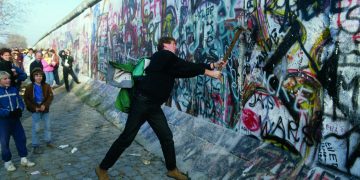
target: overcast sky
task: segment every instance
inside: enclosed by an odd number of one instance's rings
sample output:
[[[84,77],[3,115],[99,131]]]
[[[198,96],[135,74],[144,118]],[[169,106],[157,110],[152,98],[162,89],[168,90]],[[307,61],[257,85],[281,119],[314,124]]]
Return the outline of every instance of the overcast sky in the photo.
[[[26,17],[23,17],[24,21],[17,27],[10,31],[25,36],[27,39],[28,46],[30,47],[39,40],[42,36],[53,28],[55,24],[56,24],[79,5],[83,0],[21,0],[28,4],[26,15]]]

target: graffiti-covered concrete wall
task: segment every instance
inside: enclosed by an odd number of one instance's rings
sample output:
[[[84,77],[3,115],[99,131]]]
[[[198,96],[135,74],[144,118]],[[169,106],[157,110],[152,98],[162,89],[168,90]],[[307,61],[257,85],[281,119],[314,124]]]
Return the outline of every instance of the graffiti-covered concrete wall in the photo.
[[[241,84],[244,88],[242,98],[243,106],[240,127],[242,132],[254,135],[264,140],[268,140],[281,145],[294,152],[300,153],[307,162],[317,161],[319,163],[334,167],[342,171],[359,176],[357,169],[359,168],[359,119],[360,115],[359,100],[359,49],[359,20],[360,10],[358,1],[246,1],[246,7],[248,27],[252,29],[250,37],[246,39],[246,47],[244,71],[245,81]]]
[[[150,55],[155,52],[158,39],[162,36],[173,36],[177,41],[178,50],[177,54],[186,61],[207,63],[214,62],[223,57],[234,36],[236,27],[241,26],[247,29],[241,36],[230,56],[224,74],[223,82],[203,76],[176,81],[175,87],[171,97],[166,104],[172,109],[186,113],[242,135],[253,136],[263,142],[272,143],[302,157],[305,166],[323,165],[352,176],[359,177],[360,157],[360,105],[359,91],[360,87],[360,33],[360,0],[269,0],[181,0],[171,1],[149,0],[103,0],[84,11],[69,22],[51,32],[38,43],[37,47],[51,47],[59,50],[66,48],[71,49],[76,60],[76,69],[82,74],[97,80],[106,81],[109,61],[126,62],[135,62],[137,58]],[[319,177],[319,170],[315,168],[309,174],[309,178]]]

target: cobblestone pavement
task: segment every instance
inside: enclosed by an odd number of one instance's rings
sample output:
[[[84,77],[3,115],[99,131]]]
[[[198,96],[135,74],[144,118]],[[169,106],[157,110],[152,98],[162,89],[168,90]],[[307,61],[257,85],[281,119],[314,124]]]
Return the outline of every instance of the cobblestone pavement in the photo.
[[[20,159],[17,153],[13,139],[10,140],[11,151],[13,155],[12,161],[18,169],[13,172],[7,172],[3,165],[4,161],[0,161],[0,180],[15,179],[77,179],[82,179],[86,180],[93,179],[97,179],[94,169],[101,161],[111,144],[121,132],[94,109],[84,104],[72,93],[66,93],[63,87],[55,89],[55,97],[50,110],[52,125],[52,135],[53,141],[57,148],[48,148],[43,144],[41,147],[44,153],[39,155],[32,153],[31,142],[31,114],[25,110],[22,118],[22,122],[27,136],[27,145],[29,153],[28,158],[36,163],[35,167],[27,168],[20,166]],[[166,177],[166,169],[164,163],[161,158],[157,157],[145,150],[142,146],[134,142],[123,154],[114,166],[109,171],[110,179],[170,179]],[[69,145],[69,147],[62,149],[58,147],[61,145]],[[39,135],[43,135],[42,124]],[[71,152],[74,148],[78,148],[76,152]]]

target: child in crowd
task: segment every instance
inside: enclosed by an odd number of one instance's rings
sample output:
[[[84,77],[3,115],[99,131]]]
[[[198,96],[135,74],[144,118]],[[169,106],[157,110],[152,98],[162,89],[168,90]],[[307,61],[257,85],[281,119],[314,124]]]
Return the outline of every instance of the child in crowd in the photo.
[[[39,146],[40,146],[39,139],[37,134],[37,130],[39,126],[41,120],[43,120],[45,124],[44,130],[45,134],[44,138],[48,147],[52,148],[56,147],[51,143],[50,118],[49,117],[49,108],[51,103],[53,99],[53,93],[50,85],[45,83],[46,79],[45,74],[40,68],[35,68],[30,75],[31,84],[27,86],[25,91],[24,98],[25,103],[28,111],[32,112],[32,140],[33,152],[36,154],[41,154],[42,152]]]
[[[30,161],[26,157],[28,153],[26,146],[26,138],[24,130],[20,120],[20,118],[22,115],[22,111],[24,108],[24,104],[20,96],[18,91],[15,87],[11,86],[10,74],[4,71],[0,71],[0,133],[1,149],[2,159],[5,163],[4,164],[6,171],[14,171],[17,169],[11,161],[12,156],[10,150],[9,146],[10,136],[13,136],[18,153],[21,158],[21,166],[31,167],[36,164]]]

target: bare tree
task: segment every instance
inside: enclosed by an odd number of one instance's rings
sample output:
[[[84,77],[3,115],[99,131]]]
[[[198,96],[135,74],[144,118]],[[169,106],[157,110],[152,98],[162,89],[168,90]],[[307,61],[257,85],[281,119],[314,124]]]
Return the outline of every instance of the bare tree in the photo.
[[[12,48],[15,47],[22,48],[26,48],[27,46],[26,38],[23,36],[15,34],[11,34],[7,36],[6,40],[6,44],[7,46]]]
[[[21,22],[24,17],[26,6],[27,3],[22,2],[19,0],[0,0],[0,39],[5,39],[10,35],[9,31],[10,27],[18,26]]]
[[[8,0],[0,0],[0,27],[1,29],[5,29],[7,26],[11,25],[12,21],[11,20],[13,16],[14,18],[14,12],[15,14],[14,8],[15,10],[15,5]]]
[[[6,44],[0,42],[0,48],[3,48],[7,47]]]

